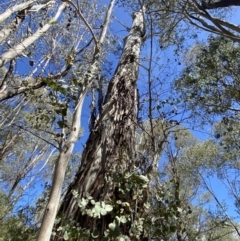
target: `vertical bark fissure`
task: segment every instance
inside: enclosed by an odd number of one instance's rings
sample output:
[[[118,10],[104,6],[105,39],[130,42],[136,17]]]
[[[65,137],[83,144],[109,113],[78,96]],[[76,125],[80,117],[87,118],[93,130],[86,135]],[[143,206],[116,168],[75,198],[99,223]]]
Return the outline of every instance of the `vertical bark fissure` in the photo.
[[[144,9],[133,15],[133,23],[129,34],[125,41],[125,45],[120,59],[114,75],[109,85],[103,107],[101,112],[97,118],[94,124],[82,155],[82,162],[73,182],[69,187],[59,211],[60,216],[65,220],[72,219],[78,222],[82,228],[94,229],[94,221],[82,215],[77,203],[71,191],[76,190],[82,198],[87,192],[96,200],[105,200],[107,196],[111,195],[112,189],[107,191],[105,180],[105,173],[111,170],[112,172],[130,170],[134,165],[136,156],[135,149],[135,125],[137,121],[137,108],[138,104],[137,95],[137,88],[136,83],[138,75],[140,50],[143,43],[145,34],[144,17]]]

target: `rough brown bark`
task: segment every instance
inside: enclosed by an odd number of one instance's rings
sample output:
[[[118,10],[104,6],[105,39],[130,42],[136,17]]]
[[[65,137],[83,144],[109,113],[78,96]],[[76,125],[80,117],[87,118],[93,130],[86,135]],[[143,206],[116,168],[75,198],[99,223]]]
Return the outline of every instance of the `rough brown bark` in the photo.
[[[125,170],[129,170],[134,166],[135,158],[135,127],[137,120],[137,107],[138,103],[137,96],[137,88],[136,83],[138,75],[140,49],[143,42],[145,34],[144,17],[144,10],[133,14],[133,22],[131,30],[126,40],[124,49],[114,75],[109,85],[106,98],[101,112],[95,121],[85,148],[83,152],[81,165],[77,173],[73,182],[69,187],[59,211],[59,215],[65,220],[72,219],[79,223],[81,228],[87,228],[91,230],[98,228],[101,234],[110,222],[107,218],[101,220],[101,227],[96,227],[96,222],[92,219],[82,215],[75,198],[73,197],[72,190],[77,191],[81,197],[85,197],[85,193],[89,193],[96,201],[103,200],[112,195],[113,187],[107,188],[105,177],[106,172],[120,172]]]

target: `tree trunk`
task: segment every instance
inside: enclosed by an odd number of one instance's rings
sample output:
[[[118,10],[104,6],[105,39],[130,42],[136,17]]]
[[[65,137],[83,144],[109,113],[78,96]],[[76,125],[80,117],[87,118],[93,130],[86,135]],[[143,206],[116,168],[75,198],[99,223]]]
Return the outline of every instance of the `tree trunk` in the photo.
[[[54,173],[52,186],[48,202],[43,218],[38,236],[37,241],[46,241],[50,240],[52,230],[56,216],[58,207],[60,200],[62,189],[63,184],[67,167],[69,161],[74,147],[77,140],[81,125],[81,114],[83,102],[88,89],[92,79],[85,75],[84,83],[87,85],[83,86],[80,93],[79,92],[78,100],[76,103],[75,110],[73,115],[71,131],[68,138],[60,149],[59,155],[56,162]],[[101,46],[103,45],[106,35],[115,2],[115,0],[111,0],[104,20],[104,25],[102,29],[98,43]],[[101,52],[101,47],[96,45],[91,65],[88,72],[91,72],[92,76],[94,76],[98,73],[94,73],[96,70],[95,66],[98,65],[99,52]]]
[[[123,172],[127,170],[131,170],[134,166],[136,156],[135,151],[135,128],[137,120],[137,110],[138,102],[136,81],[138,76],[140,49],[143,43],[145,34],[144,17],[144,10],[133,14],[133,22],[131,30],[125,41],[123,52],[113,77],[109,85],[103,107],[101,112],[97,118],[94,124],[82,155],[82,162],[73,182],[69,187],[59,211],[59,215],[65,220],[71,219],[79,223],[81,228],[87,228],[91,231],[96,228],[96,223],[94,219],[81,214],[81,211],[72,193],[73,190],[77,191],[80,197],[84,197],[86,193],[89,193],[95,201],[105,200],[112,196],[114,188],[109,186],[105,179],[107,172]],[[97,227],[100,232],[101,237],[104,231],[103,227],[107,227],[110,221],[106,218],[101,220],[101,227]]]

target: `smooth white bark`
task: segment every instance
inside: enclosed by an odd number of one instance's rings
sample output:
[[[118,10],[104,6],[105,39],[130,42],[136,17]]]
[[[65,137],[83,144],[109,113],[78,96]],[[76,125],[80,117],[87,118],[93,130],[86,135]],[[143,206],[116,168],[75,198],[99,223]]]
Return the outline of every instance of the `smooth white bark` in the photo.
[[[27,2],[25,2],[21,4],[16,5],[7,9],[4,13],[0,14],[0,23],[4,21],[14,13],[28,8],[29,7],[35,2],[37,2],[37,0],[31,0]]]
[[[40,37],[49,30],[49,29],[52,25],[53,22],[57,21],[62,12],[68,4],[64,3],[59,6],[59,7],[56,14],[55,15],[50,21],[41,28],[39,29],[33,34],[24,40],[20,43],[11,48],[0,56],[0,67],[7,63],[18,56],[23,53],[24,49],[25,50]]]
[[[77,140],[80,129],[80,121],[82,106],[84,99],[84,95],[80,95],[78,102],[77,107],[73,115],[71,133],[68,139],[64,145],[61,149],[55,167],[53,180],[52,187],[49,200],[44,214],[42,223],[38,237],[36,241],[46,241],[50,240],[51,235],[59,203],[61,195],[62,187],[64,181],[66,169],[75,144]]]

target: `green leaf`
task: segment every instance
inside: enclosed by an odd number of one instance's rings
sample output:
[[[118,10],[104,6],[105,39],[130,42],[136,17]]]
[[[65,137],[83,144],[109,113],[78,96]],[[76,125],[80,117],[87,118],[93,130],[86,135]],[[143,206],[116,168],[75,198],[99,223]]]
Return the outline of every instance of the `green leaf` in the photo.
[[[183,210],[183,209],[179,207],[177,207],[177,210],[180,214]]]
[[[91,196],[90,195],[87,191],[86,196],[86,198],[90,200],[94,198]]]
[[[75,198],[78,197],[78,192],[76,190],[72,190],[72,193]]]
[[[105,216],[107,213],[108,212],[104,209],[101,209],[100,212],[102,216]]]
[[[175,232],[176,231],[176,227],[174,226],[170,226],[170,230],[171,232]]]
[[[125,238],[123,237],[119,237],[118,240],[121,241],[125,241]]]
[[[68,240],[69,238],[68,232],[66,231],[65,230],[63,237],[64,240]]]
[[[80,208],[85,208],[88,203],[88,200],[87,200],[83,198],[80,200],[78,200],[78,204]]]
[[[105,205],[105,209],[108,213],[109,212],[113,210],[113,206],[108,204]]]
[[[122,223],[127,223],[128,220],[127,220],[126,216],[120,216],[119,222]]]
[[[61,226],[57,228],[57,231],[60,231],[64,228]]]
[[[144,203],[144,207],[147,209],[149,209],[151,207],[150,203],[146,202],[148,203]]]
[[[52,25],[56,25],[57,23],[57,21],[51,21],[50,25],[51,24]]]
[[[147,183],[149,182],[149,180],[146,176],[142,175],[139,175],[139,178],[143,181]]]
[[[102,208],[101,207],[99,202],[96,202],[95,205],[96,206],[92,209],[93,217],[97,217],[100,218]]]
[[[114,231],[116,228],[116,224],[114,223],[110,223],[109,225],[109,229],[112,231]]]
[[[55,224],[59,224],[61,220],[61,218],[56,218],[54,222]]]

